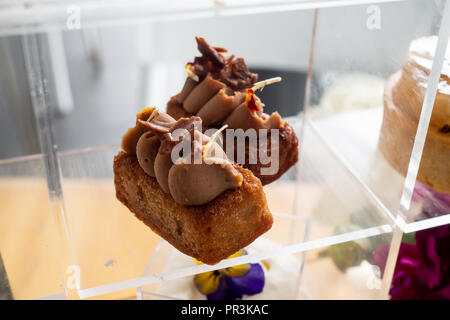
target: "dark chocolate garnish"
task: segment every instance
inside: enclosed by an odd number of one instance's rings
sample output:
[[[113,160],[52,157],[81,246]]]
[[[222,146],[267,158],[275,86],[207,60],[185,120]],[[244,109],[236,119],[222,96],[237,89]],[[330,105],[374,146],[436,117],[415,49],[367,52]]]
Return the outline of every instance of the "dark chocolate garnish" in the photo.
[[[223,55],[218,52],[226,52],[226,49],[220,48],[219,51],[216,48],[209,45],[204,38],[200,37],[197,36],[196,39],[199,51],[212,62],[215,66],[219,68],[223,68],[225,65],[226,60]]]
[[[195,58],[193,63],[194,67],[194,72],[202,81],[209,72],[213,78],[225,84],[235,90],[240,90],[251,87],[258,80],[258,75],[250,72],[243,58],[235,58],[234,54],[226,58],[222,55],[223,52],[227,52],[227,50],[223,48],[210,46],[203,37],[196,37],[199,50],[203,55]]]
[[[250,72],[243,58],[235,58],[225,65],[225,66],[220,73],[220,80],[230,87],[236,90],[241,90],[245,88],[251,88],[258,78],[258,75]]]

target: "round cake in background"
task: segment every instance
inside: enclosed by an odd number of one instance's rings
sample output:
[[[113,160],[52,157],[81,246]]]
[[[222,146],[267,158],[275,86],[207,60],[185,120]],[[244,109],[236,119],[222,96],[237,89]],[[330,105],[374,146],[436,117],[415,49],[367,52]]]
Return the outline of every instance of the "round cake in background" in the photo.
[[[401,69],[389,78],[384,90],[384,108],[383,121],[379,141],[379,149],[391,166],[404,176],[408,168],[426,89],[437,41],[437,36],[419,38],[411,43],[406,59]],[[450,193],[450,49],[450,45],[447,49],[428,131],[417,178],[421,182],[442,193]]]

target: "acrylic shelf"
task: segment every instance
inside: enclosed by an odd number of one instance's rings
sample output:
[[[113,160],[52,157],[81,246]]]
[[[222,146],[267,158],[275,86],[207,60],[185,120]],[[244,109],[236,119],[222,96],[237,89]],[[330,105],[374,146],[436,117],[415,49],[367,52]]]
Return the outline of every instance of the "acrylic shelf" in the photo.
[[[281,244],[281,247],[274,250],[255,252],[248,255],[223,261],[213,266],[203,265],[195,265],[177,270],[164,271],[164,257],[157,254],[158,264],[142,275],[158,244],[159,238],[131,214],[115,198],[112,180],[112,158],[118,151],[118,147],[108,147],[60,154],[60,160],[64,184],[64,194],[67,212],[69,216],[77,263],[82,270],[80,294],[81,299],[145,285],[161,281],[174,279],[207,271],[264,259],[278,255],[299,253],[331,245],[392,232],[392,221],[348,171],[342,170],[342,165],[309,125],[307,127],[302,147],[301,159],[297,168],[292,169],[283,179],[265,187],[270,209],[274,213],[275,221],[272,229],[264,236]],[[335,228],[350,223],[361,226],[361,230],[335,235]],[[323,210],[319,204],[332,202],[333,210]],[[300,123],[292,119],[299,135]],[[336,187],[341,185],[348,185],[348,189]],[[297,184],[295,180],[297,169],[299,173]],[[350,217],[353,212],[359,213]]]

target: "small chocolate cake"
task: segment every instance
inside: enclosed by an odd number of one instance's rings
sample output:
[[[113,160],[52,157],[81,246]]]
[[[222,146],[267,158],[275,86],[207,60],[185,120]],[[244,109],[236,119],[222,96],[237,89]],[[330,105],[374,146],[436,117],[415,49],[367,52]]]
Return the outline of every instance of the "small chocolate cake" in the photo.
[[[260,180],[249,170],[245,169],[228,159],[224,151],[213,139],[194,129],[202,120],[198,117],[182,118],[176,120],[155,108],[147,108],[138,114],[135,127],[129,129],[122,139],[122,151],[114,158],[114,178],[117,198],[150,228],[182,252],[208,264],[214,264],[253,242],[258,237],[271,228],[273,221]],[[184,144],[189,152],[184,153],[178,158],[174,158],[174,149]]]
[[[167,113],[176,119],[195,115],[201,118],[203,122],[203,129],[218,128],[227,125],[228,129],[241,130],[255,129],[256,131],[265,130],[269,133],[268,141],[272,141],[271,135],[278,134],[277,145],[271,149],[279,154],[276,160],[262,161],[258,156],[254,162],[248,160],[253,156],[249,153],[252,149],[248,140],[245,141],[245,161],[238,161],[238,156],[235,152],[233,160],[250,170],[265,184],[271,183],[277,179],[298,161],[298,140],[292,127],[282,119],[280,115],[276,112],[270,115],[263,112],[264,105],[255,93],[256,89],[264,86],[264,81],[256,83],[258,75],[250,72],[243,58],[237,58],[233,55],[226,57],[222,54],[228,50],[223,48],[210,46],[202,37],[196,37],[199,51],[202,55],[186,65],[186,69],[188,76],[180,93],[172,97],[167,105]],[[274,172],[266,173],[261,169],[275,166],[273,161],[277,161],[276,165],[278,169]],[[234,149],[237,153],[239,141],[234,141]],[[260,145],[258,140],[255,145]]]

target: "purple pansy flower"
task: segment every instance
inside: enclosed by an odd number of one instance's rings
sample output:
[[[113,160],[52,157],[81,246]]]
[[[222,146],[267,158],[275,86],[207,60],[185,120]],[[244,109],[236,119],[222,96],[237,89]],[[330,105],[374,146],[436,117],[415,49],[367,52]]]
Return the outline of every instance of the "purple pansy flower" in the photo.
[[[259,263],[255,264],[247,264],[239,265],[223,269],[198,274],[194,276],[194,283],[199,291],[203,294],[206,295],[208,300],[233,300],[242,299],[243,295],[253,295],[261,292],[264,288],[265,278],[264,271]],[[245,251],[241,250],[229,258],[244,255]]]

